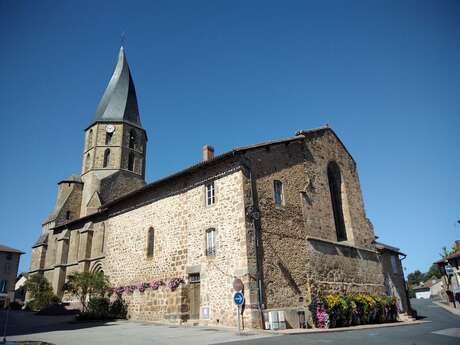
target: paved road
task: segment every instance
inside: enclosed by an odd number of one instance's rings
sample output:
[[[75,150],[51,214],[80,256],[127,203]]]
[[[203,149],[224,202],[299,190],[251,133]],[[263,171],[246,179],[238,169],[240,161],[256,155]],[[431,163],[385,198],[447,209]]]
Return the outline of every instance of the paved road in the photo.
[[[435,345],[460,344],[460,316],[454,315],[429,301],[413,301],[413,305],[418,311],[419,315],[424,316],[431,322],[418,325],[371,329],[367,330],[330,333],[274,336],[255,334],[248,336],[237,336],[234,330],[229,329],[206,327],[195,327],[191,328],[161,325],[145,322],[122,321],[103,323],[69,323],[73,316],[37,316],[31,313],[12,312],[8,334],[8,340],[42,340],[58,345],[103,345],[107,344],[152,345],[163,345],[178,344],[193,345],[230,343],[236,345],[270,345],[274,344],[291,345],[327,344],[348,345]],[[0,312],[0,334],[3,327],[4,312]],[[456,331],[457,337],[444,334],[454,334]]]
[[[272,336],[268,334],[261,334],[256,331],[242,337],[237,335],[234,329],[207,327],[180,327],[173,325],[165,325],[148,322],[122,321],[110,322],[73,322],[75,316],[38,316],[32,313],[16,311],[10,313],[7,341],[43,341],[57,345],[173,345],[177,344],[194,345],[213,344],[238,341],[243,338],[250,339]],[[0,342],[3,332],[3,326],[6,312],[0,311]]]
[[[418,312],[418,316],[423,316],[426,320],[432,322],[417,325],[393,327],[356,331],[352,331],[332,333],[291,335],[273,338],[251,340],[232,343],[232,345],[269,345],[273,344],[292,345],[326,344],[349,345],[456,345],[460,345],[460,316],[454,315],[445,309],[434,304],[428,300],[413,300],[412,305]]]

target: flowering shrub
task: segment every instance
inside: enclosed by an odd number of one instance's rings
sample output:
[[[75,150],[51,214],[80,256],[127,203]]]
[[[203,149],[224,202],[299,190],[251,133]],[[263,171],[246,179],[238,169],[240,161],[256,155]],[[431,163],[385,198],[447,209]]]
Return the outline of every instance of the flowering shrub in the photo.
[[[158,290],[160,286],[166,285],[163,280],[155,280],[148,283],[139,283],[135,285],[122,286],[114,288],[109,288],[105,290],[109,295],[109,296],[115,293],[120,296],[125,292],[132,293],[136,290],[143,293],[146,289],[150,288],[153,290]],[[185,283],[185,280],[182,278],[173,278],[168,281],[167,285],[173,292],[178,288],[180,284]]]
[[[133,293],[137,288],[137,286],[135,285],[130,285],[125,287],[125,291],[128,293]]]
[[[138,290],[141,292],[144,292],[146,288],[150,287],[150,284],[148,283],[140,283],[136,285],[137,289]]]
[[[157,280],[159,281],[154,281],[150,282],[150,284],[149,285],[152,290],[158,290],[160,286],[165,285],[163,281],[161,280]]]
[[[168,286],[171,290],[171,291],[175,291],[179,286],[180,284],[185,283],[184,279],[182,278],[174,278],[170,280],[169,279]]]
[[[351,295],[331,294],[315,298],[310,305],[310,309],[316,327],[321,328],[330,328],[366,324],[388,322],[393,322],[397,320],[398,311],[395,297],[389,296],[383,296],[360,293]]]
[[[114,289],[116,290],[115,291],[117,295],[121,295],[125,290],[125,287],[118,287]]]

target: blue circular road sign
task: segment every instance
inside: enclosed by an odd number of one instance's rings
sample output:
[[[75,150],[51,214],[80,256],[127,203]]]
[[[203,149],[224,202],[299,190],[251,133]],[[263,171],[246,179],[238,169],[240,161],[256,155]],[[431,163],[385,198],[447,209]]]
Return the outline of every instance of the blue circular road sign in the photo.
[[[235,292],[233,296],[233,300],[235,304],[239,306],[243,304],[244,302],[244,296],[242,292]]]

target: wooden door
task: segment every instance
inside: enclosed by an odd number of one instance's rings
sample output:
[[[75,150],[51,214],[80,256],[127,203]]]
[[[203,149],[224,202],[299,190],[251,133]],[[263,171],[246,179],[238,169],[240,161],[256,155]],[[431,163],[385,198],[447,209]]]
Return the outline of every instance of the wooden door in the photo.
[[[200,315],[200,282],[190,283],[189,289],[190,309],[190,318],[193,319],[199,319]]]

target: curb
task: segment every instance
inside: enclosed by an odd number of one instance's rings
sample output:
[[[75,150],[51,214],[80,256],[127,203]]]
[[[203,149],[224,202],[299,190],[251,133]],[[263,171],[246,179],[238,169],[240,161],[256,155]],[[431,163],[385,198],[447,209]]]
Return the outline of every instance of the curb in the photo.
[[[441,307],[449,312],[454,315],[459,316],[460,316],[460,308],[453,308],[442,303],[434,301],[433,303],[438,306]]]
[[[346,327],[333,328],[325,329],[296,329],[277,331],[265,331],[273,334],[284,335],[289,335],[310,334],[321,333],[344,332],[364,330],[382,328],[404,326],[409,326],[418,325],[426,323],[432,323],[430,321],[415,320],[417,321],[405,321],[392,323],[367,325]]]

